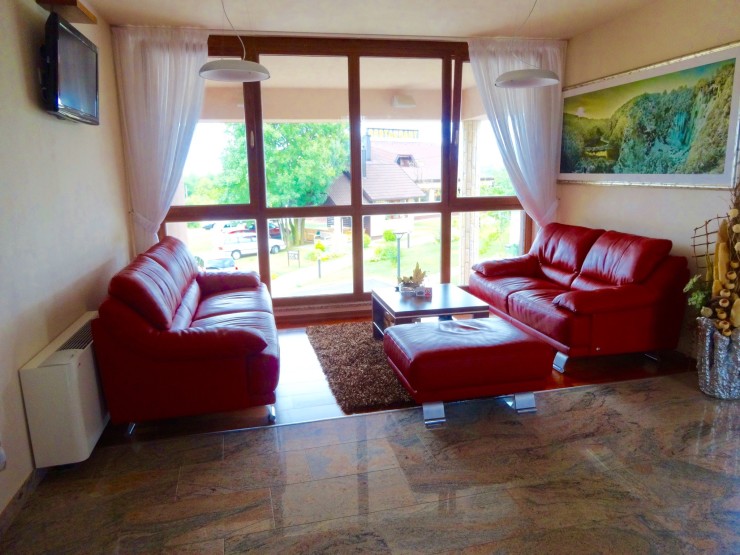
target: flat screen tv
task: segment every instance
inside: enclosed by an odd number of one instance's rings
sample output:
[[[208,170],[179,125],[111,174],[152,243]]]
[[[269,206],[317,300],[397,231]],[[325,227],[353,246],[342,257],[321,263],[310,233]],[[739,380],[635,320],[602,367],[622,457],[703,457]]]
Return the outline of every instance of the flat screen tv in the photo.
[[[41,49],[41,79],[42,97],[46,110],[57,117],[94,125],[99,125],[98,78],[98,56],[97,47],[69,23],[57,14],[52,12],[47,20],[45,30],[45,43]]]

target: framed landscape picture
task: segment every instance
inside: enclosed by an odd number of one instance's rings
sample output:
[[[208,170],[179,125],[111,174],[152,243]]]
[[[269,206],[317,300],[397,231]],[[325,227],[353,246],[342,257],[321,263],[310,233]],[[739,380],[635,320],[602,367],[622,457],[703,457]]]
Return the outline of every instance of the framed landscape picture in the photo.
[[[696,187],[732,187],[737,160],[738,120],[738,100],[740,96],[740,75],[737,67],[740,44],[727,47],[584,84],[564,91],[563,127],[559,181],[564,182],[592,182],[605,184],[660,185],[678,185]]]

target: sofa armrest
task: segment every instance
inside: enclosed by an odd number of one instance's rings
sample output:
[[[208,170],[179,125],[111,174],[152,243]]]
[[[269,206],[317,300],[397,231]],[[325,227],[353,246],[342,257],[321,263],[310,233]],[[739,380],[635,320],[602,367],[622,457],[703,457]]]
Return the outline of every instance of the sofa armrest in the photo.
[[[200,271],[196,277],[198,283],[204,295],[209,295],[220,292],[238,289],[251,288],[257,288],[261,283],[259,274],[253,271],[235,272],[205,271]]]
[[[473,270],[488,277],[492,277],[509,275],[526,276],[533,277],[539,275],[539,264],[536,256],[529,254],[507,259],[493,260],[487,260],[475,263],[472,267]]]
[[[590,314],[622,310],[653,305],[658,302],[659,297],[655,289],[639,285],[625,285],[621,286],[607,287],[591,290],[575,290],[560,294],[553,299],[553,305],[581,314]]]
[[[259,330],[225,326],[219,327],[200,328],[196,327],[173,331],[164,331],[156,333],[148,345],[151,349],[150,353],[154,359],[168,359],[216,358],[253,355],[263,351],[268,346],[264,336]]]

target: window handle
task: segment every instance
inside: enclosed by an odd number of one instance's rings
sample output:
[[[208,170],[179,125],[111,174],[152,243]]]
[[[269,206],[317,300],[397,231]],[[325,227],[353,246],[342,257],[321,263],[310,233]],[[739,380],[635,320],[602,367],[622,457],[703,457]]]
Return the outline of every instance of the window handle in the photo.
[[[255,144],[254,135],[254,131],[250,130],[249,135],[249,140],[250,148],[254,148]]]

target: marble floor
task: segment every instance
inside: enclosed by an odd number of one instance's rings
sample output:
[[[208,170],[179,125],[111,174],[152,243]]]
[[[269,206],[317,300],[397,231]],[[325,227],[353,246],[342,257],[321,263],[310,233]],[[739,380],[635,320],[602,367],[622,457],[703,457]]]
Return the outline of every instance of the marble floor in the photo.
[[[537,393],[538,413],[517,415],[499,398],[447,404],[448,422],[444,428],[425,429],[419,407],[315,422],[98,447],[85,463],[49,472],[0,542],[0,553],[420,553],[740,553],[740,403],[709,398],[698,390],[694,372]]]

